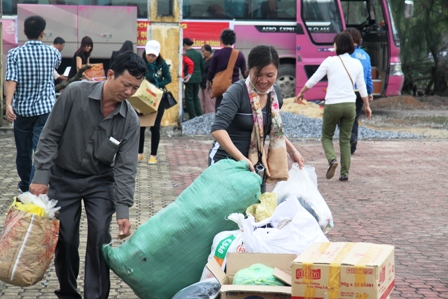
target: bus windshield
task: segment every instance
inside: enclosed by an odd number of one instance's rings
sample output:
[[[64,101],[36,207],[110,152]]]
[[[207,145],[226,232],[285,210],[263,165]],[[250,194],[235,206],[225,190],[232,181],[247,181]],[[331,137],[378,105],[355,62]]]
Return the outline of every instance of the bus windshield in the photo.
[[[311,37],[312,41],[316,44],[333,44],[333,40],[335,35],[343,30],[340,14],[336,0],[303,0],[302,18]]]

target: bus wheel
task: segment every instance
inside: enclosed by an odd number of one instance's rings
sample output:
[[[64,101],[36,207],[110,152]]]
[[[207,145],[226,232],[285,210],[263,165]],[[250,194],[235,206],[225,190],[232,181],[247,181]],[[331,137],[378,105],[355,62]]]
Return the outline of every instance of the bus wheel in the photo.
[[[279,67],[278,74],[276,82],[277,84],[280,88],[282,93],[282,97],[285,99],[286,98],[295,97],[296,95],[295,91],[296,87],[295,73],[295,69],[294,65],[288,64],[281,64]]]

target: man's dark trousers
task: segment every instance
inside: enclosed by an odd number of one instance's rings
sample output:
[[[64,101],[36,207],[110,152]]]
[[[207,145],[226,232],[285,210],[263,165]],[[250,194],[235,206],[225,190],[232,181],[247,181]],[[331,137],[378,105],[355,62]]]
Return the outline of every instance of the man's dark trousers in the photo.
[[[77,175],[54,165],[51,170],[49,198],[57,200],[60,207],[60,232],[55,254],[55,264],[56,272],[61,288],[54,293],[60,298],[69,299],[82,299],[77,290],[77,279],[79,272],[79,264],[80,260],[78,251],[79,243],[79,228],[82,209],[81,201],[83,200],[88,222],[88,235],[85,262],[84,293],[84,299],[104,299],[108,298],[110,287],[110,271],[103,256],[101,246],[111,242],[110,227],[112,216],[115,211],[114,204],[113,174],[112,170],[104,174],[88,176]]]
[[[189,119],[193,119],[195,117],[200,116],[203,114],[200,103],[199,97],[199,93],[200,83],[185,83],[185,96],[186,108],[187,112],[189,115]]]
[[[29,187],[34,175],[34,168],[32,162],[32,157],[33,153],[36,149],[39,138],[50,113],[40,115],[31,117],[24,117],[16,114],[16,119],[14,122],[14,134],[17,154],[16,157],[16,166],[18,174],[21,180],[18,185],[18,188],[23,192],[29,191]]]
[[[356,114],[354,122],[352,129],[351,140],[350,138],[351,150],[352,155],[356,150],[358,138],[358,128],[359,126],[358,119],[362,112],[363,105],[364,103],[361,97],[359,92],[355,92],[356,96]]]

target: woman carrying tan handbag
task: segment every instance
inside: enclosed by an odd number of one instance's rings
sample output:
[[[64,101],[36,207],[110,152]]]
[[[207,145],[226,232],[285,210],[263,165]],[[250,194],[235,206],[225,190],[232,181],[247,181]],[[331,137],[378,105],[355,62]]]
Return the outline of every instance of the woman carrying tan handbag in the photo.
[[[346,32],[337,34],[334,41],[337,56],[333,56],[326,58],[311,78],[306,83],[296,98],[296,102],[302,103],[304,97],[304,93],[311,88],[326,75],[328,79],[328,86],[325,101],[322,129],[322,145],[329,164],[326,174],[326,179],[331,179],[334,175],[338,165],[336,154],[333,145],[333,138],[337,124],[340,124],[339,142],[340,150],[340,159],[341,167],[339,181],[348,181],[351,161],[350,144],[350,140],[352,128],[356,114],[355,109],[356,96],[354,92],[354,83],[356,83],[364,103],[364,110],[367,117],[370,118],[372,113],[369,104],[362,64],[359,60],[349,57],[354,50],[354,44],[351,35]]]

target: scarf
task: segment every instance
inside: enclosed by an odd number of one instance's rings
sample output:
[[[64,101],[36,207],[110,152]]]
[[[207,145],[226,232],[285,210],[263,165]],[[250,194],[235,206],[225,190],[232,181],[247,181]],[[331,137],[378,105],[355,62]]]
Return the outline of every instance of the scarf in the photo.
[[[260,103],[260,98],[248,75],[246,81],[245,81],[252,109],[252,113],[254,121],[254,125],[251,135],[249,150],[249,160],[255,165],[259,160],[259,151],[261,154],[261,163],[266,167],[267,182],[274,182],[288,179],[288,166],[286,145],[280,113],[280,109],[276,93],[273,86],[267,91],[268,99],[270,94],[271,102],[266,104],[271,106],[271,115],[272,119],[269,137],[269,144],[267,154],[264,145],[264,124],[263,115]]]

